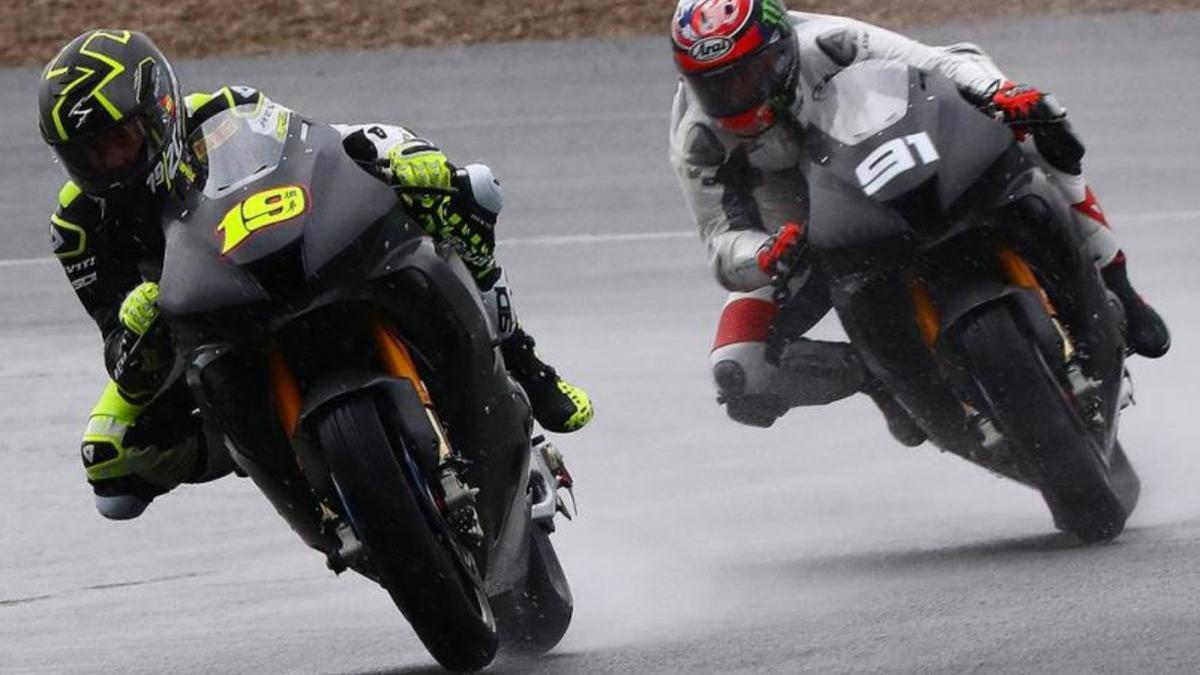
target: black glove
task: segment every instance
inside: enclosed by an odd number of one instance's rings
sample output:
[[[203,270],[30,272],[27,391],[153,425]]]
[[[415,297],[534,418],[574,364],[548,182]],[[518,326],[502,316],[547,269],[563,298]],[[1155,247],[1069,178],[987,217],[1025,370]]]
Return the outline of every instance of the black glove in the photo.
[[[1068,121],[1066,109],[1051,95],[1041,91],[1034,86],[1004,82],[992,97],[992,104],[1012,130],[1017,141],[1024,140],[1031,132],[1038,150],[1050,165],[1069,174],[1078,175],[1082,172],[1081,160],[1085,152],[1085,148]]]
[[[1004,121],[1014,129],[1014,134],[1021,133],[1020,139],[1034,126],[1058,124],[1065,120],[1067,112],[1052,95],[1046,93],[1031,85],[1004,82],[992,97],[991,102],[1003,117]]]

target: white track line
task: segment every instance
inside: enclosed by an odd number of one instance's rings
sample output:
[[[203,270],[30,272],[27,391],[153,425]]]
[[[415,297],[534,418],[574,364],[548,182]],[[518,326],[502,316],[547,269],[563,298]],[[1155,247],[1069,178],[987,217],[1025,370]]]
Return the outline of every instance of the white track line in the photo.
[[[596,243],[617,243],[663,241],[681,239],[699,239],[698,232],[691,230],[672,230],[655,232],[598,234],[558,235],[518,238],[501,240],[497,243],[502,246],[557,246]]]
[[[698,234],[691,230],[671,230],[654,232],[632,233],[558,235],[529,237],[502,240],[498,243],[503,246],[564,246],[586,244],[631,243],[679,240],[698,238]],[[1131,214],[1110,216],[1112,220],[1118,224],[1118,236],[1121,231],[1121,225],[1129,222],[1177,219],[1200,218],[1200,210],[1186,210],[1139,214]],[[51,257],[39,257],[22,259],[0,260],[0,269],[15,268],[47,264],[56,261]]]

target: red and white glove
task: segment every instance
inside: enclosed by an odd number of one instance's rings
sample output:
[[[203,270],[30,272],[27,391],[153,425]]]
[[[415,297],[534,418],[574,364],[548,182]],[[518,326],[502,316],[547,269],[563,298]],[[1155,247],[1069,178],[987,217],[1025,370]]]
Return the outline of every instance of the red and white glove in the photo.
[[[1004,122],[1011,127],[1018,140],[1023,140],[1032,126],[1055,124],[1062,122],[1066,117],[1066,111],[1053,96],[1040,90],[1035,86],[1007,81],[1002,84],[992,98],[992,103],[1003,116]]]
[[[785,224],[761,246],[757,255],[758,266],[765,274],[771,277],[788,272],[793,268],[803,254],[804,246],[805,228],[803,224],[791,222]]]

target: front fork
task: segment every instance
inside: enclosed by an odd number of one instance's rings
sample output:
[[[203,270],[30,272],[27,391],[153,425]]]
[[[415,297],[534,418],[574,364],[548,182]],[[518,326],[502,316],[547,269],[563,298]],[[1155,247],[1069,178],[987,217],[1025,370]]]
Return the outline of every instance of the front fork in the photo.
[[[995,244],[993,248],[999,270],[1004,281],[1011,286],[1035,292],[1043,308],[1051,318],[1063,339],[1064,349],[1064,359],[1068,360],[1074,356],[1074,347],[1059,318],[1058,312],[1030,266],[1022,257],[1010,248],[1002,244]],[[918,329],[927,347],[933,351],[941,334],[942,317],[933,300],[925,281],[915,276],[910,276],[908,283]]]
[[[369,325],[379,363],[388,375],[408,381],[416,392],[437,442],[435,466],[421,466],[426,480],[440,488],[430,491],[438,508],[452,529],[466,540],[478,546],[484,539],[475,500],[478,489],[469,487],[460,476],[466,463],[452,451],[428,390],[406,345],[391,327],[378,318],[372,318]],[[268,368],[275,408],[280,424],[291,440],[295,440],[303,407],[303,399],[298,381],[278,345],[273,345],[268,353]],[[339,573],[360,556],[363,550],[362,543],[336,511],[321,503],[323,526],[337,536],[340,543],[339,551],[329,556],[329,567]],[[298,452],[295,457],[303,472],[301,456]]]
[[[1001,243],[994,243],[992,247],[997,268],[1003,281],[1010,286],[1035,293],[1059,338],[1061,346],[1060,362],[1065,369],[1067,389],[1078,402],[1096,398],[1100,382],[1086,376],[1077,357],[1078,353],[1074,341],[1064,326],[1057,309],[1032,268],[1016,251]],[[914,309],[915,320],[922,338],[931,353],[935,353],[942,330],[942,317],[925,281],[915,276],[909,278],[909,289]],[[999,444],[1002,438],[993,423],[971,405],[963,401],[964,410],[981,437],[985,447],[991,448]],[[1127,372],[1124,379],[1127,388],[1130,384]],[[1123,395],[1121,408],[1128,404]]]

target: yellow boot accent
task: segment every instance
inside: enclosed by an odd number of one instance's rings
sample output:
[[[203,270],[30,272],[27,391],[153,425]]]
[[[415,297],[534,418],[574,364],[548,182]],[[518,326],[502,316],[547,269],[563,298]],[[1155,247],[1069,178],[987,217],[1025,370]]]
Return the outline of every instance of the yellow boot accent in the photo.
[[[587,393],[582,389],[568,383],[560,378],[556,383],[558,389],[575,404],[576,412],[564,422],[560,432],[572,432],[581,428],[591,421],[594,416],[594,408]]]

